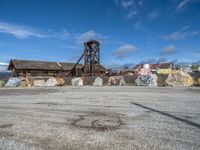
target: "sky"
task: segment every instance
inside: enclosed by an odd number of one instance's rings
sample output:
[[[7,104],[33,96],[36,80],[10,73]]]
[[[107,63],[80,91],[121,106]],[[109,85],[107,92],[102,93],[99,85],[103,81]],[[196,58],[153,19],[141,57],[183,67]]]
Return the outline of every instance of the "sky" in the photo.
[[[83,52],[83,43],[90,39],[95,39],[100,41],[101,55],[101,64],[109,67],[113,67],[126,64],[151,63],[174,62],[174,63],[189,62],[200,62],[200,0],[122,0],[50,0],[46,1],[36,0],[0,0],[0,64],[9,63],[10,59],[41,60],[47,61],[70,62],[76,62]]]

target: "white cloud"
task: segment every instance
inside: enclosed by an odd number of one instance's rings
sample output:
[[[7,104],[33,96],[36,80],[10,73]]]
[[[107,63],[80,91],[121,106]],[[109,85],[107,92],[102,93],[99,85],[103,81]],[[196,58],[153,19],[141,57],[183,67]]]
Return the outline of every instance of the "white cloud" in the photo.
[[[76,34],[75,39],[76,39],[78,44],[81,44],[92,39],[94,39],[100,41],[101,41],[107,38],[107,37],[102,35],[102,34],[94,32],[96,31],[91,30],[77,35]]]
[[[163,37],[164,39],[169,40],[182,40],[192,37],[196,36],[200,34],[200,31],[188,31],[189,27],[190,26],[186,26],[184,27],[180,30],[172,33]]]
[[[8,65],[8,63],[0,62],[0,65]]]
[[[46,36],[42,34],[37,31],[37,30],[30,28],[22,26],[11,24],[3,22],[0,22],[0,33],[10,34],[18,38],[23,39],[30,37],[36,37],[41,38]]]
[[[139,11],[138,7],[142,7],[143,5],[143,0],[114,0],[116,3],[117,4],[127,11],[127,14],[125,19],[128,20],[132,19],[133,17],[139,13]]]
[[[137,50],[137,49],[134,45],[130,45],[126,44],[122,46],[121,46],[115,51],[114,51],[112,55],[119,59],[123,59],[127,57],[131,54],[135,53]]]
[[[162,55],[167,55],[172,54],[176,52],[176,46],[172,45],[168,45],[167,47],[163,48],[163,50],[159,53]]]

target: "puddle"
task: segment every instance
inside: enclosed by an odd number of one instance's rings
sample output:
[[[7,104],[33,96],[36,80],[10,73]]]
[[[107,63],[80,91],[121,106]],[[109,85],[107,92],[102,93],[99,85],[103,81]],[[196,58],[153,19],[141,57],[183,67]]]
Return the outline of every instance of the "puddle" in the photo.
[[[91,129],[99,131],[111,130],[115,130],[120,128],[120,126],[125,125],[121,119],[120,118],[120,117],[113,116],[109,116],[104,114],[93,114],[95,115],[91,114],[93,115],[81,115],[80,114],[79,119],[74,120],[72,124],[73,126],[81,128]]]

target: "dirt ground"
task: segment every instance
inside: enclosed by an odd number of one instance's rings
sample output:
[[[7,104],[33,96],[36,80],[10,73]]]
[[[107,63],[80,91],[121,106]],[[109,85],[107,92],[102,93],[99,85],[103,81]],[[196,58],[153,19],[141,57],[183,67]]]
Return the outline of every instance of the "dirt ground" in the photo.
[[[0,150],[14,150],[18,149],[22,150],[41,149],[55,150],[59,149],[63,150],[74,149],[106,149],[110,150],[137,149],[151,150],[155,149],[174,150],[195,150],[200,149],[200,88],[159,88],[137,87],[126,86],[122,87],[115,86],[109,87],[95,87],[89,86],[79,87],[65,86],[67,87],[43,88],[0,88]]]

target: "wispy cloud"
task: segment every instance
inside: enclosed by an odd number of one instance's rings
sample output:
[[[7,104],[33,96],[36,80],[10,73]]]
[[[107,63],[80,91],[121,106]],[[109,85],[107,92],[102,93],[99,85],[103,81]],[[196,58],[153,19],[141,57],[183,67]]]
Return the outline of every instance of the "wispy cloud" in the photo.
[[[181,12],[185,10],[189,4],[193,3],[200,2],[200,0],[181,0],[178,4],[176,8],[176,12]]]
[[[119,71],[125,68],[126,67],[128,67],[130,69],[134,67],[136,65],[133,63],[125,63],[123,64],[116,63],[107,65],[105,64],[104,66],[109,69],[119,70]]]
[[[44,35],[36,30],[36,29],[31,28],[17,25],[7,23],[3,22],[0,22],[0,33],[9,34],[14,36],[20,39],[24,39],[30,37],[35,37],[42,38],[46,36]]]
[[[178,59],[172,59],[172,60],[164,58],[165,57],[160,57],[162,58],[148,58],[141,61],[140,64],[154,64],[169,63],[177,63],[178,61]]]
[[[121,5],[122,7],[126,9],[132,7],[134,4],[134,0],[115,0],[116,3]]]
[[[8,65],[8,63],[0,62],[0,65]]]
[[[174,45],[169,45],[165,47],[161,50],[160,55],[168,55],[172,54],[176,52],[176,46]]]
[[[192,0],[183,0],[177,5],[176,10],[177,11],[183,11],[191,1]]]
[[[114,0],[116,4],[120,6],[127,11],[127,13],[126,20],[130,20],[131,19],[136,15],[140,12],[139,11],[138,7],[142,7],[143,5],[143,0]]]
[[[115,51],[112,53],[112,55],[119,59],[123,59],[129,56],[137,51],[137,49],[134,45],[130,45],[126,44],[122,46],[121,46]]]
[[[101,41],[109,37],[105,36],[103,36],[103,35],[92,30],[79,34],[75,35],[75,38],[78,44],[79,44],[83,43],[91,39],[95,39],[96,40]]]
[[[200,35],[200,31],[189,31],[188,28],[189,30],[189,26],[185,26],[187,27],[184,27],[178,31],[172,33],[163,37],[164,39],[169,40],[182,40],[193,37],[199,35]]]

